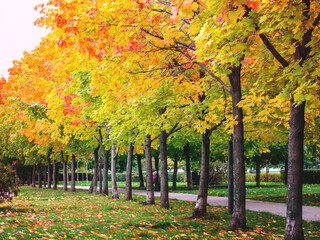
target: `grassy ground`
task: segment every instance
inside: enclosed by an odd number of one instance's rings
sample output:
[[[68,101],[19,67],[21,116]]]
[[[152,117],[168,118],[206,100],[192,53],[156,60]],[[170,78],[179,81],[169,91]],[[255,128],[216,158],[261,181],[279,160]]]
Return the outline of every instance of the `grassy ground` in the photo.
[[[25,186],[21,188],[19,195],[11,202],[0,205],[0,239],[112,239],[240,239],[283,239],[285,218],[265,213],[247,212],[247,225],[252,228],[249,232],[232,232],[228,227],[230,218],[225,207],[208,207],[208,218],[194,220],[189,218],[194,207],[194,203],[172,200],[170,202],[171,209],[164,209],[159,206],[159,199],[156,199],[156,205],[148,206],[143,204],[145,196],[134,196],[134,201],[124,202],[122,193],[119,200],[113,200],[101,195],[90,195],[85,191],[78,191],[74,193],[64,192],[60,189],[55,191],[50,189],[34,189]],[[320,231],[320,222],[304,222],[304,230],[306,239],[319,239]]]
[[[246,195],[247,199],[266,201],[284,203],[286,202],[287,194],[287,187],[282,183],[271,183],[262,182],[260,188],[255,187],[255,182],[246,182]],[[310,206],[320,206],[320,184],[305,184],[303,187],[303,204]],[[208,194],[211,196],[219,196],[228,197],[228,191],[227,184],[223,182],[223,184],[215,186],[210,186]],[[195,186],[193,191],[187,190],[187,183],[177,182],[177,190],[174,192],[179,192],[197,194],[198,192],[198,186]],[[137,189],[141,189],[138,182],[133,182],[133,188]],[[118,188],[125,188],[125,182],[118,182]],[[85,182],[81,182],[77,185],[83,186],[90,185]],[[172,188],[172,183],[169,182],[170,192]]]

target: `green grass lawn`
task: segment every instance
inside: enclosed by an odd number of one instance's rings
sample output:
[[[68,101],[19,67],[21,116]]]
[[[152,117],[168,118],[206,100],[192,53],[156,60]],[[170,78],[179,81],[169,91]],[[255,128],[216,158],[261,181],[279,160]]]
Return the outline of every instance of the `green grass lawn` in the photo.
[[[195,203],[175,200],[170,200],[170,209],[164,209],[159,206],[159,199],[156,197],[156,205],[149,206],[144,205],[145,197],[134,195],[134,201],[124,202],[124,195],[120,194],[120,200],[113,200],[99,194],[95,195],[90,195],[85,191],[78,190],[74,193],[64,192],[60,189],[56,190],[34,188],[23,186],[18,196],[11,202],[0,204],[0,239],[120,239],[283,239],[285,223],[285,218],[265,213],[247,211],[247,225],[253,229],[245,232],[231,231],[228,226],[231,216],[227,214],[227,207],[214,207],[208,206],[208,217],[201,219],[190,219]],[[304,222],[304,230],[306,239],[319,239],[320,231],[320,222]]]
[[[275,183],[271,182],[267,183],[262,181],[260,188],[255,187],[255,182],[246,182],[246,198],[248,199],[266,201],[284,203],[286,203],[287,193],[287,187],[282,183]],[[303,187],[303,204],[310,206],[320,206],[320,184],[305,184]],[[228,195],[227,183],[225,183],[215,186],[209,186],[208,194],[211,196],[220,196],[227,197]],[[189,193],[194,194],[198,194],[198,186],[195,186],[193,191],[187,190],[187,183],[177,182],[177,189],[175,192]],[[138,182],[133,182],[133,189],[141,189]],[[118,188],[125,188],[125,182],[118,182]],[[83,186],[90,185],[90,181],[88,185],[85,181],[80,183],[76,185]],[[172,191],[172,184],[170,181],[169,186],[169,190]],[[109,187],[111,187],[111,183],[109,181]]]

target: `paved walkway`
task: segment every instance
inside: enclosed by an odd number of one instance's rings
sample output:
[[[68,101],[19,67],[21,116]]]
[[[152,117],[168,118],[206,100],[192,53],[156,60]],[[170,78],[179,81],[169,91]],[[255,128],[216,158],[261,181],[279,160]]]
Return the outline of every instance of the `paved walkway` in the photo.
[[[286,217],[286,203],[276,203],[263,201],[251,200],[246,200],[246,209],[259,212],[268,212],[277,215],[281,216]],[[316,221],[320,221],[320,207],[303,206],[303,220]],[[171,199],[175,199],[194,202],[197,200],[197,195],[193,194],[180,193],[176,193],[170,192],[168,197]],[[222,197],[208,196],[208,204],[212,206],[228,206],[228,198]],[[133,194],[146,195],[146,190],[133,190]],[[76,188],[81,189],[87,190],[90,188],[87,186],[76,186]],[[118,193],[124,193],[126,189],[118,189]],[[155,197],[160,197],[160,192],[154,192]],[[58,186],[61,187],[63,186]],[[110,191],[111,193],[111,188]]]

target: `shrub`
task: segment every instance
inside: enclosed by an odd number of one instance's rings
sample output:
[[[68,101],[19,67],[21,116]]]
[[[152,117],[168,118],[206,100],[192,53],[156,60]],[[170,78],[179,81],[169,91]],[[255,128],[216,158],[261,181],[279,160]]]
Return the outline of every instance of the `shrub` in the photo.
[[[320,169],[306,169],[304,170],[303,171],[303,184],[320,184]],[[280,172],[281,176],[281,181],[284,182],[285,178],[285,170],[281,170]]]
[[[303,183],[308,184],[320,184],[320,169],[307,169],[303,171]]]
[[[216,162],[210,162],[209,171],[209,184],[211,185],[215,185],[220,183],[226,180],[227,174],[227,163],[225,163],[218,161],[214,161]]]
[[[282,174],[276,173],[269,173],[268,176],[268,182],[282,182],[281,175]],[[249,182],[255,182],[256,180],[256,174],[246,174],[246,181]],[[262,182],[266,182],[266,173],[261,173],[260,176],[260,181]]]
[[[0,168],[1,172],[0,177],[0,202],[3,202],[6,198],[10,198],[17,193],[17,189],[15,187],[13,190],[12,185],[14,178],[14,174],[10,166],[8,166],[0,162]]]

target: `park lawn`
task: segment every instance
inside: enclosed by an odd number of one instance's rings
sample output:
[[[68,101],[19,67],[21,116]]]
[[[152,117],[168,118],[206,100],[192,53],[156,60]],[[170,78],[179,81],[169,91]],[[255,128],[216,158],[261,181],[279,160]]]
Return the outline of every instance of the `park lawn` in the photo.
[[[283,184],[269,184],[265,183],[258,188],[254,185],[246,182],[246,198],[248,199],[266,201],[281,203],[286,203],[287,195],[287,187]],[[305,184],[303,187],[303,205],[312,206],[320,206],[320,184]],[[216,196],[223,196],[228,197],[228,192],[226,188],[222,188],[214,189],[214,188],[209,190],[209,195]]]
[[[195,203],[175,200],[170,200],[170,209],[164,209],[159,206],[159,198],[156,199],[156,205],[144,205],[145,197],[134,195],[134,201],[125,202],[121,193],[120,200],[113,200],[99,194],[90,196],[86,191],[79,190],[74,193],[59,190],[33,188],[24,186],[19,194],[13,201],[0,205],[0,239],[120,239],[282,239],[284,234],[285,218],[265,213],[247,211],[247,225],[253,229],[245,232],[231,231],[228,226],[231,216],[227,214],[227,207],[214,207],[208,206],[208,217],[201,219],[190,219],[191,214]],[[304,222],[304,230],[306,239],[317,239],[320,234],[320,222]]]

